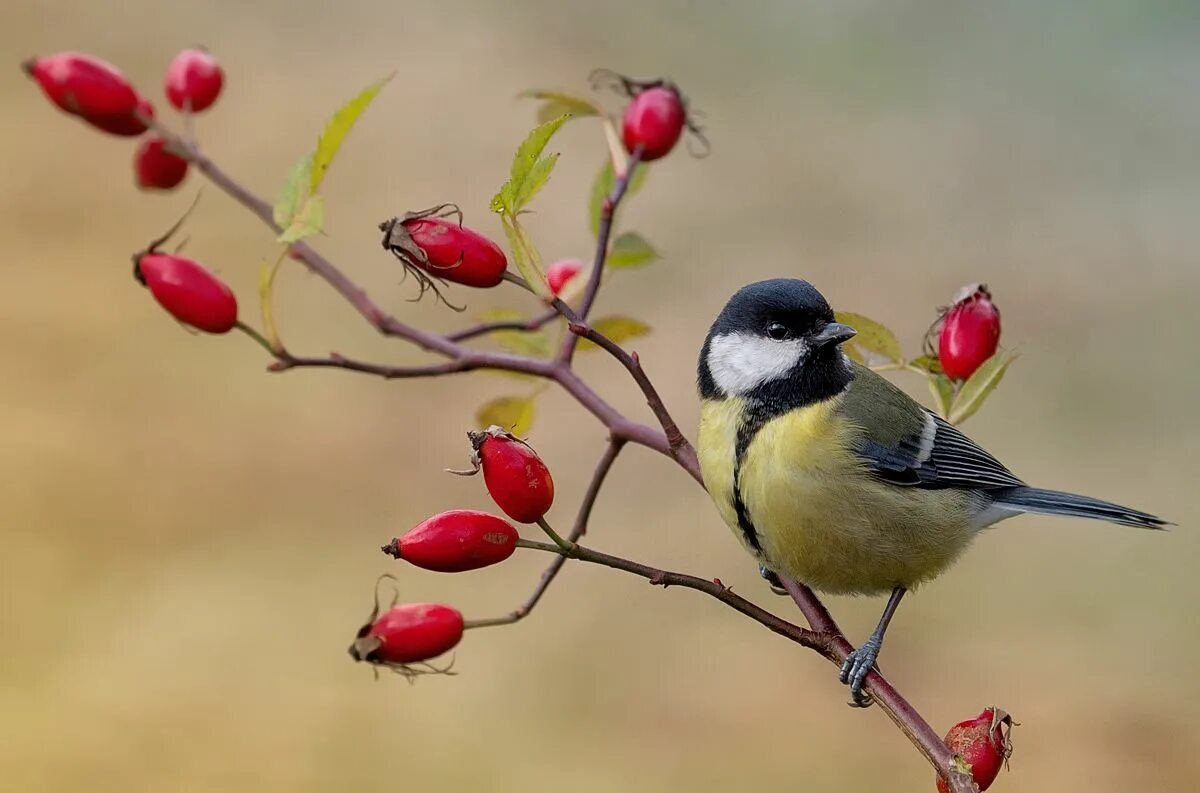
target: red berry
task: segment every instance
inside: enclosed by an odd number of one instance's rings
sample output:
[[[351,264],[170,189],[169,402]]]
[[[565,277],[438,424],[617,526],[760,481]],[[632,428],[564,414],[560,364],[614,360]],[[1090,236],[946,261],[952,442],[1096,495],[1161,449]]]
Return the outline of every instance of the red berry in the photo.
[[[677,143],[687,122],[687,114],[680,94],[673,86],[665,85],[645,89],[634,95],[623,113],[623,140],[626,148],[631,154],[639,145],[642,150],[641,159],[646,162],[658,159],[668,154]]]
[[[991,301],[991,294],[984,284],[975,284],[965,288],[954,304],[942,318],[938,342],[938,359],[945,374],[953,380],[966,380],[996,352],[1001,330],[1000,313]]]
[[[493,426],[484,431],[468,433],[473,445],[472,459],[477,468],[482,468],[486,487],[495,503],[512,519],[521,523],[536,523],[551,508],[554,496],[554,484],[548,469],[532,448],[498,426]]]
[[[188,169],[188,162],[183,158],[166,150],[167,142],[159,136],[149,136],[138,147],[134,161],[136,181],[139,187],[146,189],[169,190],[179,185],[185,177]]]
[[[117,68],[102,60],[86,54],[66,52],[27,61],[22,65],[27,73],[36,80],[47,97],[64,111],[79,116],[99,128],[119,135],[137,135],[147,128],[133,115],[137,111],[145,112],[147,104]]]
[[[424,569],[440,572],[459,572],[478,569],[498,563],[512,555],[519,535],[515,528],[501,518],[480,511],[464,510],[453,510],[431,517],[383,548],[384,552]]]
[[[1013,722],[1008,713],[990,706],[974,718],[960,722],[950,729],[944,740],[948,748],[970,766],[971,775],[981,791],[986,791],[993,782],[1012,752],[1010,733]],[[948,786],[944,778],[938,777],[936,786],[941,793],[948,793]]]
[[[350,653],[356,660],[388,665],[402,665],[429,660],[454,648],[462,638],[464,624],[462,614],[452,607],[435,603],[414,603],[395,606],[376,619],[373,614],[370,622],[363,627],[350,649]]]
[[[507,262],[504,252],[491,240],[479,233],[461,225],[461,216],[458,222],[436,214],[451,204],[422,212],[414,213],[382,223],[379,228],[384,232],[383,246],[399,258],[407,268],[451,282],[474,287],[487,288],[498,285],[506,272]]]
[[[146,253],[136,258],[135,277],[148,288],[158,303],[179,321],[203,331],[216,334],[228,332],[236,325],[238,311],[236,298],[228,286],[201,265],[190,259],[165,253]]]
[[[223,86],[223,71],[214,57],[204,49],[186,49],[177,54],[168,67],[165,82],[165,92],[168,99],[175,108],[195,112],[203,111],[213,104],[218,97]]]
[[[122,136],[135,137],[140,135],[148,129],[147,125],[141,118],[153,119],[155,115],[154,107],[147,99],[139,96],[138,103],[134,114],[89,118],[85,120],[93,126],[109,133]]]
[[[547,281],[553,296],[559,296],[566,285],[572,279],[583,269],[584,265],[581,261],[573,259],[565,259],[554,262],[547,269]]]

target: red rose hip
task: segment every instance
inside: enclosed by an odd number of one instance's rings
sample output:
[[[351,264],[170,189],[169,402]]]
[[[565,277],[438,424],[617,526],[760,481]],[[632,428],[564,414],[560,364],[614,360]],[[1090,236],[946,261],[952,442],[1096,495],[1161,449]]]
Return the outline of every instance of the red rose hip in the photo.
[[[581,261],[573,259],[565,259],[554,262],[546,270],[547,282],[552,294],[557,297],[571,280],[582,271],[584,266]]]
[[[633,96],[623,114],[622,131],[625,148],[632,153],[640,146],[642,161],[651,162],[670,153],[678,141],[687,122],[687,115],[682,98],[673,85],[665,84],[643,90]]]
[[[944,740],[948,748],[970,766],[970,773],[981,791],[986,791],[996,778],[1000,770],[1012,753],[1011,735],[1012,719],[1006,712],[990,706],[974,718],[960,722],[950,729]],[[937,780],[937,787],[940,793],[948,793],[948,783],[939,776]]]
[[[991,294],[984,284],[975,284],[965,288],[955,302],[941,319],[938,340],[938,359],[946,376],[953,380],[966,380],[985,362],[994,355],[997,349],[1001,330],[1000,313],[991,300]]]
[[[66,52],[25,61],[23,68],[39,85],[47,97],[64,111],[80,117],[98,128],[118,135],[138,135],[147,127],[137,119],[135,113],[139,111],[152,115],[152,109],[116,67],[96,57],[81,53]]]
[[[453,510],[433,516],[382,548],[384,552],[424,569],[440,572],[460,572],[478,569],[504,561],[514,552],[519,534],[515,528],[501,518],[484,512],[469,510]]]
[[[429,210],[412,213],[380,223],[380,230],[384,232],[383,247],[393,253],[407,269],[421,279],[422,291],[433,286],[429,276],[449,282],[480,288],[489,288],[500,284],[507,269],[507,260],[500,247],[483,235],[461,225],[461,214],[454,205],[443,205]],[[446,211],[457,216],[457,222],[445,215]]]
[[[463,615],[452,607],[435,603],[411,603],[394,606],[380,616],[374,614],[359,632],[349,651],[354,660],[384,665],[402,666],[429,660],[453,649],[462,638],[464,627]]]
[[[159,136],[150,136],[145,139],[138,148],[134,159],[135,175],[138,186],[144,189],[169,190],[179,185],[186,176],[188,168],[187,160],[166,150],[167,142]]]
[[[205,110],[215,102],[222,90],[224,77],[222,69],[214,57],[204,49],[185,49],[177,54],[168,67],[165,82],[165,93],[170,103],[176,108],[183,111],[198,112]]]
[[[158,303],[180,322],[209,333],[218,334],[226,333],[236,325],[238,310],[236,298],[228,286],[200,264],[188,258],[170,254],[152,252],[139,255],[135,261],[135,277],[148,288]]]
[[[491,425],[487,430],[467,433],[473,445],[472,459],[473,470],[459,473],[473,474],[482,469],[486,487],[494,502],[512,519],[521,523],[537,523],[553,504],[554,492],[553,480],[546,466],[532,448],[500,427]]]

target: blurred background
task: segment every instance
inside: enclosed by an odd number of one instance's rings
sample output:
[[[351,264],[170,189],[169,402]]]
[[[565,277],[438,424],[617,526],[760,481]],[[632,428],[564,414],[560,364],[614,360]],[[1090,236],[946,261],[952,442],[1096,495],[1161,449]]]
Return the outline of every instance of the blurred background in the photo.
[[[536,110],[517,91],[539,86],[585,92],[592,67],[675,78],[706,116],[714,153],[700,162],[680,153],[657,165],[623,216],[665,254],[658,265],[610,279],[598,310],[639,316],[656,329],[636,347],[682,425],[695,427],[694,358],[708,324],[732,290],[756,278],[808,277],[839,307],[886,321],[915,356],[925,328],[965,282],[987,281],[1004,315],[1004,343],[1022,356],[968,431],[1030,482],[1114,498],[1179,522],[1169,534],[1030,516],[986,534],[954,569],[903,605],[881,661],[886,673],[940,731],[995,702],[1017,717],[1016,756],[996,790],[1189,790],[1200,772],[1195,489],[1200,201],[1200,6],[1143,0],[953,5],[933,2],[403,2],[115,3],[6,1],[0,37],[0,139],[6,162],[0,193],[0,349],[6,369],[0,395],[0,636],[0,787],[14,791],[524,791],[933,790],[932,771],[879,711],[853,711],[831,665],[693,592],[655,589],[614,571],[570,566],[532,618],[513,628],[469,633],[456,654],[456,677],[378,679],[345,655],[381,572],[398,572],[403,599],[449,601],[474,618],[506,613],[527,595],[546,559],[528,552],[497,568],[455,577],[397,568],[377,547],[437,510],[489,506],[480,483],[441,472],[466,460],[465,432],[479,403],[527,384],[483,373],[436,381],[386,382],[336,370],[266,374],[263,352],[243,338],[189,335],[130,280],[129,255],[177,219],[203,183],[197,173],[166,198],[132,188],[133,141],[99,135],[51,107],[16,66],[28,55],[84,49],[118,64],[174,123],[158,86],[176,51],[203,42],[226,68],[225,95],[197,124],[206,151],[268,199],[335,107],[379,75],[401,71],[352,134],[326,184],[328,236],[316,244],[404,319],[447,330],[494,306],[533,307],[515,291],[453,292],[470,313],[405,302],[414,290],[379,246],[376,222],[399,212],[456,200],[472,226],[501,237],[487,206]],[[622,457],[595,514],[591,542],[602,549],[722,580],[785,615],[699,489],[661,457],[633,447]],[[379,339],[319,280],[289,265],[279,287],[282,331],[292,350],[416,363],[413,349]],[[604,149],[597,124],[572,123],[551,146],[563,159],[527,222],[548,259],[591,254],[585,202]],[[254,320],[257,264],[275,250],[268,230],[210,187],[187,226],[189,252],[231,281]],[[552,389],[541,396],[532,436],[559,482],[555,522],[568,524],[604,438],[579,406]],[[638,393],[609,359],[589,355],[579,367],[619,407],[650,421]],[[829,604],[855,642],[874,626],[882,601],[834,597]],[[896,380],[927,401],[923,383],[903,373]]]

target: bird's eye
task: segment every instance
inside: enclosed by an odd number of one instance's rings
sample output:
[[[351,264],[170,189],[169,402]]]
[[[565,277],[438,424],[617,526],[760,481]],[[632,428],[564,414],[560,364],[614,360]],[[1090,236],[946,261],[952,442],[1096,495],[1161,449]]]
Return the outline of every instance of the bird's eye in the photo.
[[[790,337],[790,331],[786,326],[775,321],[767,326],[766,332],[769,337],[774,340],[784,340]]]

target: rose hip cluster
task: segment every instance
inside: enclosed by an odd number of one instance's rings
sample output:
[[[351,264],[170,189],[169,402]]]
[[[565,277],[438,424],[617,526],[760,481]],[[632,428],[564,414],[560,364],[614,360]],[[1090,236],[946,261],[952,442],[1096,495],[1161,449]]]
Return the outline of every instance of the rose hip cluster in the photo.
[[[471,510],[452,510],[432,516],[382,547],[383,553],[430,571],[455,573],[475,570],[502,562],[513,554],[520,541],[519,533],[508,521],[488,513]],[[395,604],[380,616],[377,609],[359,632],[349,651],[353,658],[407,674],[418,674],[423,670],[413,664],[424,664],[456,647],[465,629],[472,627],[456,609],[439,603]],[[545,464],[529,445],[495,425],[485,430],[468,434],[472,444],[470,470],[453,472],[470,476],[482,471],[485,485],[494,502],[511,520],[526,524],[541,523],[554,501],[554,482]]]
[[[27,60],[22,66],[55,105],[96,128],[114,135],[136,137],[146,132],[155,115],[153,104],[136,90],[129,81],[115,66],[88,54],[66,52]],[[213,105],[222,88],[224,78],[220,65],[206,50],[188,49],[179,53],[168,66],[165,83],[165,92],[169,102],[183,112],[199,112]],[[135,153],[134,168],[136,184],[145,189],[170,190],[182,182],[188,170],[187,161],[169,150],[163,138],[151,135],[142,142]]]

